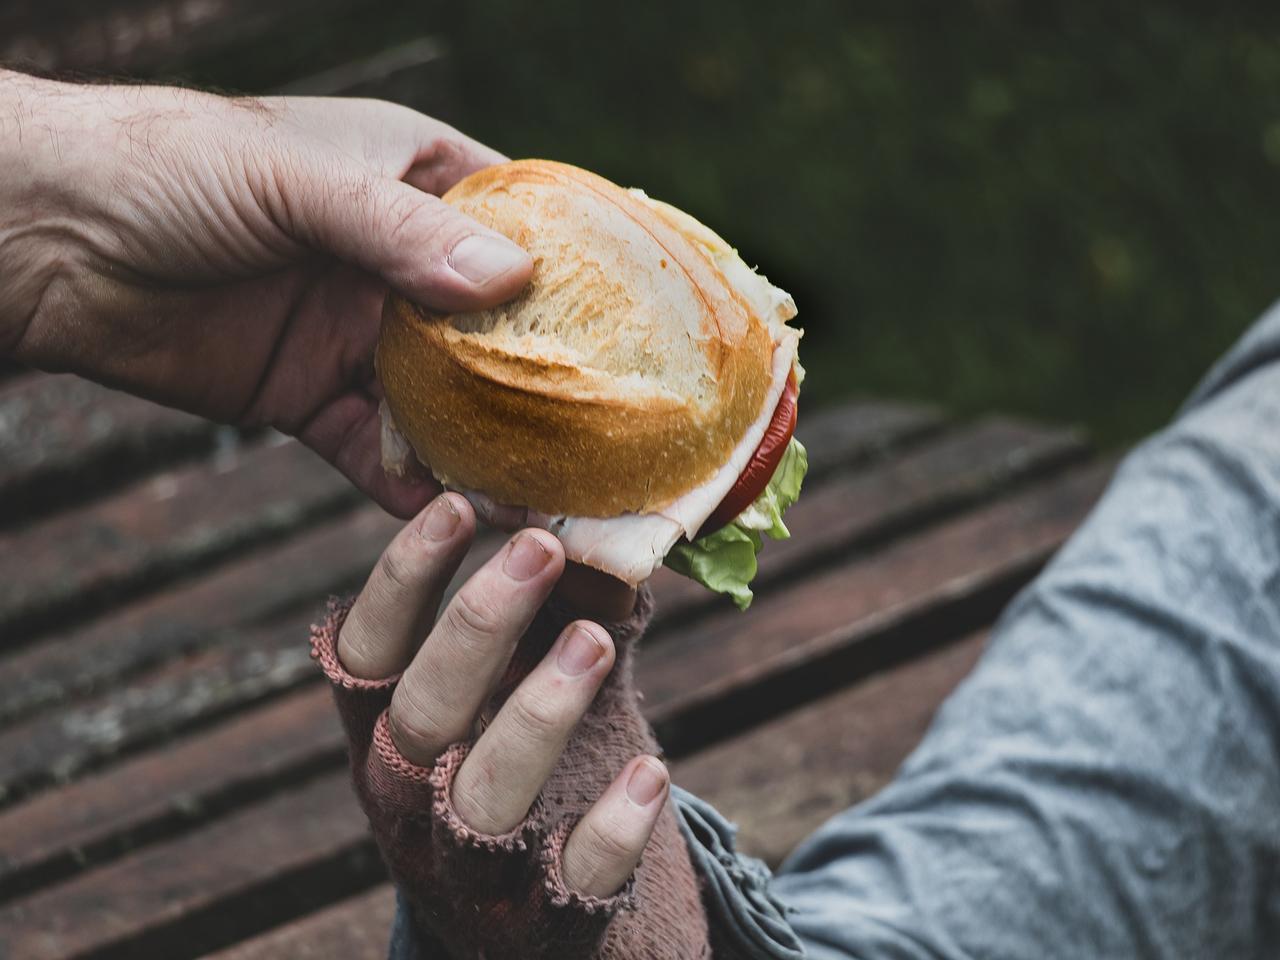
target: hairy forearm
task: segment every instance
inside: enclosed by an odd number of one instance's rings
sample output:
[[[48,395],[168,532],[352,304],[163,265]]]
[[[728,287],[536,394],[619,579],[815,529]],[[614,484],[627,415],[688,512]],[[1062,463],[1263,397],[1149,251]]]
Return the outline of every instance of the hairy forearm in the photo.
[[[93,236],[97,226],[92,196],[102,191],[102,152],[108,148],[104,131],[95,120],[91,90],[3,70],[0,74],[0,211],[0,354],[26,359],[56,361],[56,343],[70,337],[75,317],[67,317],[68,328],[49,338],[45,349],[36,351],[30,335],[39,317],[63,310],[62,288],[101,241]]]
[[[0,354],[11,355],[18,350],[35,312],[58,272],[56,229],[37,198],[50,202],[49,155],[55,145],[42,117],[43,82],[8,71],[0,74],[0,170],[4,171],[0,179]]]
[[[0,353],[42,367],[112,377],[112,370],[96,368],[97,340],[112,317],[140,313],[132,295],[149,276],[149,263],[164,264],[165,252],[185,248],[159,236],[161,223],[199,207],[199,197],[181,197],[191,181],[192,164],[208,163],[213,150],[191,147],[194,158],[179,156],[192,140],[190,129],[225,127],[225,117],[236,111],[233,100],[168,87],[67,84],[0,70],[0,274]]]

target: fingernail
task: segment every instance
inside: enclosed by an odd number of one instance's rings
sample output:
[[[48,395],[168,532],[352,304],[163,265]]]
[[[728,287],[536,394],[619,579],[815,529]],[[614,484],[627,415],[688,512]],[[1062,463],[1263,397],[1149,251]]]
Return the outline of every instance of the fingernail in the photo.
[[[646,806],[659,796],[665,788],[667,782],[666,769],[660,762],[653,758],[647,758],[635,767],[628,781],[626,790],[628,798],[637,805]]]
[[[528,580],[544,568],[551,558],[545,546],[535,537],[523,533],[513,541],[503,565],[504,572],[515,580],[522,581]]]
[[[448,257],[448,261],[453,270],[473,283],[484,284],[527,262],[528,255],[518,246],[501,237],[483,234],[473,234],[464,238],[453,247]]]
[[[424,536],[428,539],[434,541],[442,541],[451,537],[459,525],[460,515],[448,496],[440,496],[429,506],[421,528]]]
[[[604,646],[597,637],[583,627],[575,627],[566,638],[557,656],[557,663],[562,673],[572,677],[581,675],[591,669],[601,658],[605,652]]]

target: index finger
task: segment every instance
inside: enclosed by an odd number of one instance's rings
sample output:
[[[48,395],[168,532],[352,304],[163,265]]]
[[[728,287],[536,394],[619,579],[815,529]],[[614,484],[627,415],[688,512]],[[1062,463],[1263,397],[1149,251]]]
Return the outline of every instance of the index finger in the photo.
[[[555,537],[546,531],[531,529],[520,532],[464,584],[450,603],[396,687],[388,715],[389,733],[403,757],[420,766],[429,766],[450,744],[470,738],[477,715],[506,668],[516,646],[564,568],[563,550]]]

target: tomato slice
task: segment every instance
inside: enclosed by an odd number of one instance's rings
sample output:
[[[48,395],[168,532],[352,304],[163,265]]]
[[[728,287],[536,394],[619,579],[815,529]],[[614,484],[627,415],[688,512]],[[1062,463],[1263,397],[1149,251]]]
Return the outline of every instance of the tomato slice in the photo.
[[[750,461],[729,492],[697,533],[697,539],[712,533],[731,522],[761,494],[775,473],[794,432],[798,409],[798,388],[793,371],[789,376],[768,427]]]

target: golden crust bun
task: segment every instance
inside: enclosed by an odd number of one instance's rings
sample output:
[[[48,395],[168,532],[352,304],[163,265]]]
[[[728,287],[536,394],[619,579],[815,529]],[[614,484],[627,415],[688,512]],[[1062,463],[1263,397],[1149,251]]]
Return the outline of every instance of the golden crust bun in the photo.
[[[386,301],[376,364],[393,421],[441,483],[554,515],[605,517],[656,510],[711,478],[762,411],[770,383],[774,340],[767,321],[727,280],[704,241],[654,204],[582,169],[547,161],[525,160],[490,167],[465,178],[444,195],[447,202],[526,249],[535,261],[531,283],[514,301],[488,311],[437,316],[393,294]]]

